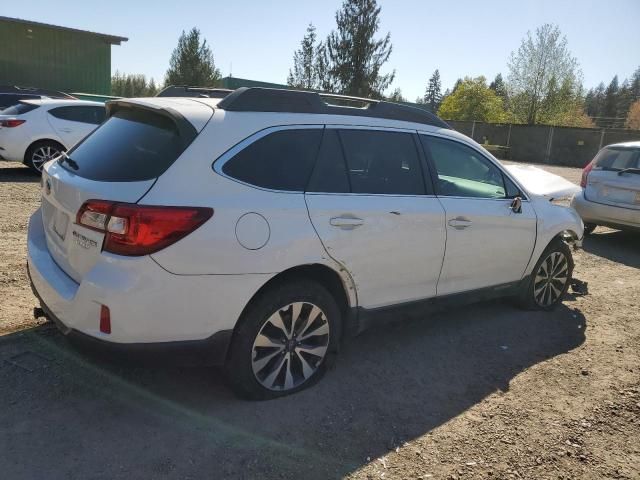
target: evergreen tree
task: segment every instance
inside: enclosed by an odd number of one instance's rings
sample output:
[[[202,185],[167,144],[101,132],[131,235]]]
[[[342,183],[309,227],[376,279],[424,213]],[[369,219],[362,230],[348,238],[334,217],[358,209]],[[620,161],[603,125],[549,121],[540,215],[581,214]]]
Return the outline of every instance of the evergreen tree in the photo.
[[[307,28],[306,34],[301,42],[300,47],[294,54],[293,58],[294,62],[293,69],[289,69],[289,75],[287,80],[287,84],[295,88],[310,90],[318,89],[318,72],[316,66],[316,28],[310,23]]]
[[[316,48],[315,57],[315,62],[314,66],[317,83],[316,89],[326,92],[335,92],[335,86],[330,71],[330,60],[325,42],[320,42]]]
[[[146,97],[153,96],[158,92],[153,79],[148,82],[145,76],[141,74],[126,74],[116,71],[111,80],[111,95],[122,97]]]
[[[429,80],[428,85],[425,92],[424,99],[424,104],[428,105],[432,112],[437,112],[439,107],[442,100],[441,85],[440,74],[437,68]]]
[[[618,98],[619,90],[619,84],[618,77],[616,74],[606,89],[604,93],[604,102],[602,116],[607,117],[611,119],[617,117]]]
[[[509,109],[507,87],[500,72],[498,73],[493,81],[490,83],[489,88],[495,92],[497,96],[501,98],[505,107],[505,109]]]
[[[381,68],[388,61],[392,48],[389,32],[381,39],[374,38],[379,28],[380,8],[375,0],[344,0],[341,8],[336,14],[337,30],[332,31],[328,37],[326,44],[329,60],[329,72],[336,89],[341,93],[355,96],[381,98],[387,87],[392,83],[395,73],[381,74]]]
[[[207,43],[206,39],[200,40],[200,31],[194,27],[187,34],[183,31],[178,41],[178,45],[171,54],[170,66],[165,75],[165,85],[186,85],[212,87],[217,85],[221,78],[220,71],[216,68],[212,52]]]
[[[396,88],[392,93],[387,99],[388,100],[392,102],[407,102],[407,99],[403,96],[400,88]]]

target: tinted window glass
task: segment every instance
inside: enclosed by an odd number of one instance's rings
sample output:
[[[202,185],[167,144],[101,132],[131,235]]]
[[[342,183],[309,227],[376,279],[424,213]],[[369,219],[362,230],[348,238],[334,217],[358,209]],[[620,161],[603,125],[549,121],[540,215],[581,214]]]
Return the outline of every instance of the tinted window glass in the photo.
[[[18,115],[23,114],[38,108],[38,105],[29,104],[20,102],[16,104],[0,110],[0,115]]]
[[[93,124],[101,124],[105,117],[105,107],[77,106],[68,106],[66,107],[60,107],[49,110],[49,113],[55,117],[65,120]]]
[[[429,151],[435,165],[437,175],[436,190],[437,195],[483,198],[505,198],[505,187],[501,171],[487,159],[473,149],[454,141],[447,140],[437,137],[429,137],[421,135],[421,139],[427,151]]]
[[[516,196],[520,196],[522,195],[519,189],[508,177],[504,176],[503,175],[506,189],[506,197],[509,198],[515,198]]]
[[[166,117],[139,110],[126,109],[118,111],[84,140],[69,152],[72,162],[62,162],[63,167],[85,178],[103,181],[139,181],[153,179],[162,174],[181,154],[189,139],[181,139],[172,121]]]
[[[14,105],[20,102],[20,100],[37,99],[42,98],[38,95],[12,94],[0,94],[0,110]]]
[[[346,158],[352,193],[419,195],[425,193],[425,189],[416,146],[412,135],[407,133],[363,130],[341,130],[340,135]]]
[[[223,169],[224,173],[236,179],[259,187],[287,191],[304,191],[306,185],[312,171],[322,135],[322,129],[301,129],[297,130],[285,130],[277,131],[257,140],[238,153],[224,164]]]
[[[640,151],[636,149],[622,148],[604,148],[596,157],[594,164],[594,169],[613,170],[618,170],[628,168],[640,168]]]
[[[336,193],[350,193],[349,181],[347,177],[346,166],[337,130],[333,129],[325,129],[318,157],[307,191],[313,192]]]

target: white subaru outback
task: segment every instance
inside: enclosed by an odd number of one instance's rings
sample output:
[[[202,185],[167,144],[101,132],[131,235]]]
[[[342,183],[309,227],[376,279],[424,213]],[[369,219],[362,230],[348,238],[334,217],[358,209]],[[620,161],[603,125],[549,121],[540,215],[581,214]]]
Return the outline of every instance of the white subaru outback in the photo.
[[[207,363],[223,365],[236,390],[251,398],[269,398],[296,392],[319,380],[343,336],[360,332],[371,320],[446,301],[455,303],[494,296],[515,296],[528,308],[548,310],[560,303],[572,277],[573,261],[567,242],[581,242],[584,224],[573,209],[553,204],[548,198],[530,192],[483,148],[428,112],[391,103],[297,91],[252,88],[239,89],[222,99],[150,98],[109,102],[106,122],[70,151],[43,166],[41,207],[30,219],[28,238],[28,267],[34,291],[47,314],[69,338],[122,351],[187,351],[202,355]]]

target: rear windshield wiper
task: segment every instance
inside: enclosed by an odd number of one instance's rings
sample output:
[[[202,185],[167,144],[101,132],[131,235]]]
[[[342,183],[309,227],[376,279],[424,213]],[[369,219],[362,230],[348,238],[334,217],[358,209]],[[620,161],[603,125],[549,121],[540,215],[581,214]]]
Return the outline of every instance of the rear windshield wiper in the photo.
[[[76,162],[70,158],[66,152],[62,151],[60,152],[61,156],[60,162],[61,164],[65,162],[73,169],[76,170],[80,169],[77,163],[78,162]]]
[[[624,173],[631,173],[640,174],[640,168],[636,168],[630,167],[632,168],[627,168],[619,170],[616,174],[620,175]]]

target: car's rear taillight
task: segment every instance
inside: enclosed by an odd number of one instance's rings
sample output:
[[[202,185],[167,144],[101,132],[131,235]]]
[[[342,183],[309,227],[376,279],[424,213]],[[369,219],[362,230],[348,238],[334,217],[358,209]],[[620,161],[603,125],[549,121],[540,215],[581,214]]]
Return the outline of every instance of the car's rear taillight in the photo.
[[[105,238],[103,244],[103,250],[112,253],[129,256],[141,256],[156,252],[178,241],[195,230],[210,218],[213,214],[213,209],[200,207],[152,206],[113,202],[101,200],[88,200],[82,206],[76,215],[76,223],[91,229],[105,233]]]
[[[594,161],[593,159],[590,163],[585,166],[582,172],[582,175],[580,185],[582,188],[586,188],[588,176],[594,166]]]
[[[25,123],[26,121],[27,120],[15,119],[8,119],[6,120],[0,120],[0,127],[11,128],[19,126]]]

